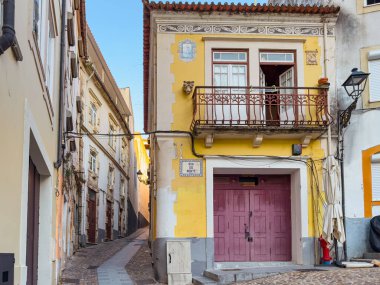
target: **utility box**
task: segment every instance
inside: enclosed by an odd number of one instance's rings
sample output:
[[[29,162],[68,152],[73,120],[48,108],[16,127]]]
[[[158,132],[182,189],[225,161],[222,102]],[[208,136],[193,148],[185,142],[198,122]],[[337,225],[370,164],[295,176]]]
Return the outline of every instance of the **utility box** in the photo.
[[[190,240],[171,240],[167,242],[167,261],[168,281],[168,285],[181,285],[192,284],[191,261],[191,247]]]
[[[8,253],[0,253],[0,285],[13,285],[14,283],[14,264],[15,260],[14,258],[14,254]]]

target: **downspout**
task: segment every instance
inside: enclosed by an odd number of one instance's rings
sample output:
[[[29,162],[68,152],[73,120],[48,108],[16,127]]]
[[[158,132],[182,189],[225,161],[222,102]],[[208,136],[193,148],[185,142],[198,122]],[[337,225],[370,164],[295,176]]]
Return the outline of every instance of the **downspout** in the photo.
[[[59,169],[62,164],[62,159],[63,153],[62,153],[64,141],[62,144],[63,130],[63,124],[62,120],[64,107],[64,84],[65,78],[64,74],[65,60],[65,45],[66,39],[65,35],[66,19],[66,0],[63,0],[62,3],[61,27],[61,41],[60,45],[61,49],[60,58],[60,74],[59,95],[59,99],[58,122],[58,131],[57,154],[57,160],[54,164],[55,168]]]
[[[3,19],[2,34],[0,38],[0,55],[1,55],[9,48],[14,45],[16,41],[15,24],[15,0],[3,0],[3,14],[4,18]]]
[[[327,62],[328,60],[326,54],[327,56],[327,24],[325,20],[323,23],[323,28],[324,32],[323,41],[324,50],[323,55],[323,73],[325,78],[327,78],[328,71],[327,66]],[[329,157],[332,153],[332,146],[331,131],[331,127],[329,124],[327,134],[327,146],[328,148],[327,153]],[[331,109],[330,102],[331,104],[330,96],[328,96],[328,112],[330,115]]]

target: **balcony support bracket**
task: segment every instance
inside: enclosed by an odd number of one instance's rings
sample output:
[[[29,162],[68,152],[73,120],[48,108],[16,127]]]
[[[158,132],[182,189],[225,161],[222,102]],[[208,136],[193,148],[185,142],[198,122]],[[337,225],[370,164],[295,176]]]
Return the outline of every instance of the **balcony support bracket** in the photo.
[[[301,144],[303,148],[304,148],[308,147],[311,141],[311,137],[312,139],[311,135],[307,135],[301,138]]]
[[[213,134],[210,134],[206,136],[205,139],[205,147],[207,148],[211,148],[213,144],[214,137]]]
[[[258,134],[254,136],[253,139],[253,147],[256,148],[261,146],[263,140],[263,136],[262,134]]]

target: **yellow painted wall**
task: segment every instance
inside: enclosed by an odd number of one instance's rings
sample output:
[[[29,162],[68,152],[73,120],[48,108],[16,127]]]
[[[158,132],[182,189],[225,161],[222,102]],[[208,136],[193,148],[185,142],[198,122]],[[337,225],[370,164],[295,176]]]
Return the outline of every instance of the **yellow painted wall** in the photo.
[[[137,163],[137,169],[141,171],[143,174],[141,178],[144,182],[138,181],[138,196],[139,204],[138,211],[144,216],[147,221],[150,219],[149,214],[149,210],[148,206],[149,202],[149,187],[146,183],[148,178],[147,176],[147,172],[149,168],[149,157],[144,145],[144,139],[140,136],[135,136],[133,141],[134,145],[134,149],[136,157]]]
[[[175,80],[172,89],[175,96],[175,102],[172,106],[173,117],[172,130],[189,130],[193,116],[193,106],[191,96],[185,95],[182,90],[183,81],[194,80],[196,86],[205,85],[205,44],[202,39],[203,35],[177,34],[175,38],[175,42],[171,47],[171,51],[174,61],[170,68]],[[172,189],[177,193],[177,199],[174,206],[174,212],[177,218],[175,237],[206,237],[206,196],[205,173],[200,177],[179,177],[179,159],[173,159],[172,168],[176,174],[172,182]],[[250,155],[291,156],[291,144],[299,143],[299,140],[264,140],[261,146],[257,148],[252,148],[252,139],[215,139],[212,148],[204,148],[204,139],[196,139],[195,148],[198,153],[210,155]],[[315,236],[314,223],[317,214],[320,222],[322,217],[320,199],[318,199],[317,186],[321,186],[321,159],[325,156],[320,141],[312,141],[308,147],[303,150],[303,156],[309,156],[317,161],[315,165],[318,171],[316,175],[318,182],[312,185],[311,172],[308,173],[309,191],[308,195],[309,209],[309,236]],[[310,87],[316,87],[318,79],[322,77],[322,65],[306,65],[306,54],[304,60],[304,85]],[[186,39],[191,39],[197,46],[195,59],[191,62],[184,62],[179,59],[178,49],[179,43]],[[174,138],[174,143],[178,146],[182,146],[182,154],[184,159],[197,158],[192,155],[190,138]],[[318,37],[302,37],[305,39],[304,50],[317,50],[319,64],[322,51]],[[292,38],[303,38],[293,36]],[[242,34],[242,38],[247,37]],[[237,34],[232,36],[236,38]],[[278,38],[287,38],[283,36]],[[320,201],[315,203],[312,201]]]

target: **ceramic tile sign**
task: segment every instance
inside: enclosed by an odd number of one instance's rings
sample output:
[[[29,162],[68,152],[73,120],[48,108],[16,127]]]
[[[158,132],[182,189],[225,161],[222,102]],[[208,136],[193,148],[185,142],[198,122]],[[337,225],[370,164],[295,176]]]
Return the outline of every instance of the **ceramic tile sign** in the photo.
[[[188,39],[185,40],[180,42],[179,45],[179,55],[181,60],[186,62],[190,62],[194,60],[196,53],[196,43]]]
[[[201,159],[181,159],[180,162],[180,176],[189,177],[195,177],[199,176],[199,177],[203,176],[203,163]]]

